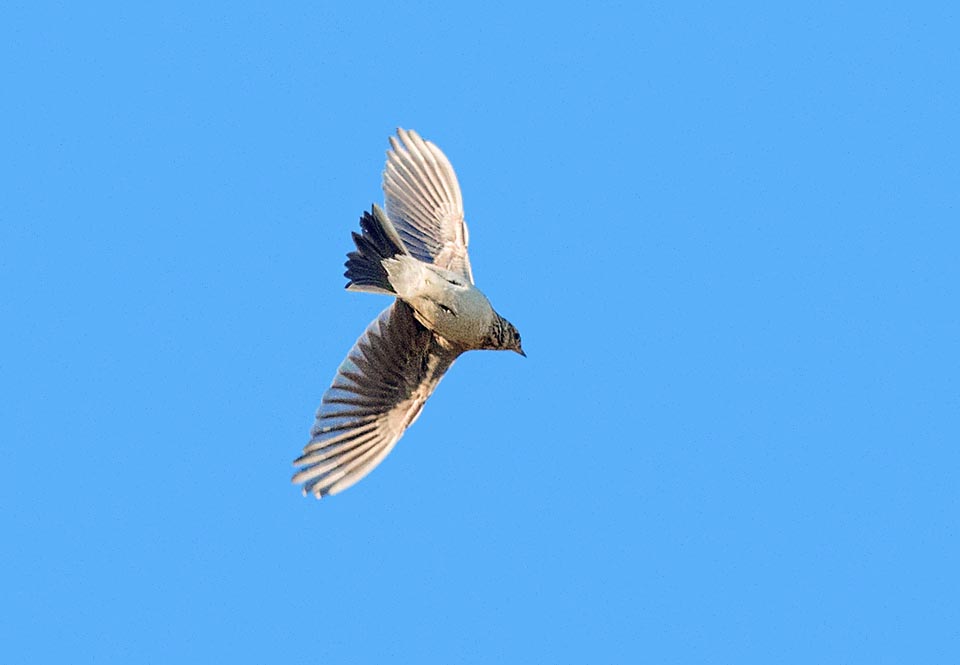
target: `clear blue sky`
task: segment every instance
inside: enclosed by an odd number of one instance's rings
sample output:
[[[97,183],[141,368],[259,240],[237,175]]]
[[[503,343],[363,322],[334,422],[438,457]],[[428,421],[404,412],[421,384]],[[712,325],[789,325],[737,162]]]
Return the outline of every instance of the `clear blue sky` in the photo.
[[[952,4],[801,3],[779,8],[759,4],[592,3],[579,6],[435,3],[164,6],[5,5],[0,23],[0,332],[2,401],[0,661],[7,663],[357,662],[470,663],[947,663],[960,659],[958,560],[960,364],[958,13]],[[387,299],[343,291],[342,263],[361,211],[378,201],[387,136],[398,126],[414,128],[448,153],[463,187],[476,282],[522,333],[527,354],[472,353],[458,361],[413,427],[379,469],[345,493],[317,503],[288,482],[321,396],[350,346]]]

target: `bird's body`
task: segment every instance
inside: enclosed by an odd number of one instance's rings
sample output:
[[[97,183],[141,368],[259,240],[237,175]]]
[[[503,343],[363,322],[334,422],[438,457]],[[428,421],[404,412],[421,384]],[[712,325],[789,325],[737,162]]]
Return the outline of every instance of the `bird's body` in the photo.
[[[397,130],[402,143],[392,137],[383,182],[387,212],[376,206],[360,218],[361,234],[352,234],[358,250],[347,255],[347,289],[392,295],[397,299],[370,325],[347,356],[323,398],[304,454],[294,462],[301,467],[292,480],[319,498],[345,489],[369,473],[388,453],[420,413],[424,403],[456,358],[465,351],[478,349],[511,350],[523,354],[518,331],[495,311],[484,294],[475,286],[467,252],[468,235],[459,187],[452,166],[440,150],[411,131]]]
[[[384,261],[391,285],[396,289],[397,296],[412,307],[418,320],[425,326],[447,340],[461,345],[466,349],[483,349],[484,332],[488,330],[497,316],[484,293],[455,273],[421,261],[412,257],[405,256]]]

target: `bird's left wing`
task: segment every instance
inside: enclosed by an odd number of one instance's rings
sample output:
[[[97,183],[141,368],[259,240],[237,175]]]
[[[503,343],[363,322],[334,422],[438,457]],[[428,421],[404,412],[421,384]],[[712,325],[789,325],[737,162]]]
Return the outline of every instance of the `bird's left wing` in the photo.
[[[351,350],[339,369],[332,385],[323,396],[311,434],[312,438],[294,464],[302,468],[291,478],[294,483],[303,484],[304,494],[313,493],[317,498],[338,492],[356,483],[380,463],[418,416],[425,402],[460,352],[442,346],[433,333],[416,321],[411,307],[398,299],[373,321]]]
[[[473,278],[468,253],[469,233],[464,217],[462,197],[457,178],[449,161],[436,145],[423,139],[414,131],[397,129],[398,138],[390,137],[391,148],[388,152],[383,178],[386,212],[410,252],[420,260],[460,274],[473,283]]]

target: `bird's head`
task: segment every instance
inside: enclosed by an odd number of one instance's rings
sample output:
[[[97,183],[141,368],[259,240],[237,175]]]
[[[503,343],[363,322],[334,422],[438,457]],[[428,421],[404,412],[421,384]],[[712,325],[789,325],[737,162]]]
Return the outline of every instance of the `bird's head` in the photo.
[[[489,348],[500,350],[511,350],[525,357],[527,357],[521,346],[521,338],[520,334],[514,325],[498,314],[498,319],[494,327],[494,331]]]

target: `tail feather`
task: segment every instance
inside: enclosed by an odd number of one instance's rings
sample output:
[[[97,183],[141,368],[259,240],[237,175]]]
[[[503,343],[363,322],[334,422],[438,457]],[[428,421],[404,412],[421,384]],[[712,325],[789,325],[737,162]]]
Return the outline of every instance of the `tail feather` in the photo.
[[[353,231],[352,236],[358,251],[348,253],[345,265],[347,269],[344,276],[349,280],[345,288],[353,290],[392,294],[396,293],[390,282],[387,272],[383,265],[384,260],[409,253],[386,214],[375,204],[370,212],[364,212],[360,219],[361,235]]]

